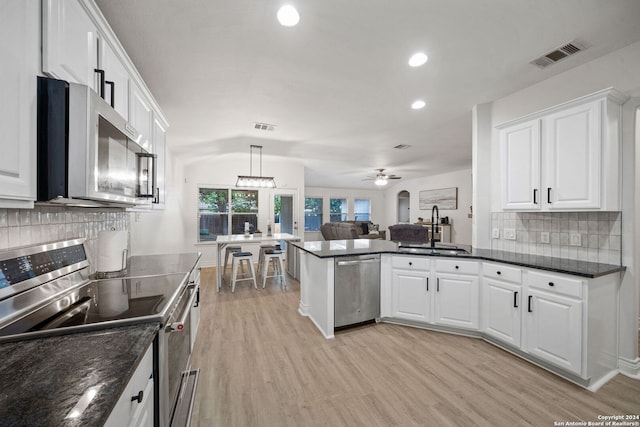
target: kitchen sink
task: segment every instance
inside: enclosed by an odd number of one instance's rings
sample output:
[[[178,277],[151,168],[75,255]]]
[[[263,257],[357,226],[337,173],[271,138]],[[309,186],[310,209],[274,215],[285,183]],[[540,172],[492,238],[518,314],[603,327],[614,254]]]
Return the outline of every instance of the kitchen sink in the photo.
[[[429,254],[436,255],[447,255],[451,256],[455,255],[470,254],[467,250],[453,246],[440,246],[432,247],[424,245],[406,245],[400,244],[398,248],[401,253]]]

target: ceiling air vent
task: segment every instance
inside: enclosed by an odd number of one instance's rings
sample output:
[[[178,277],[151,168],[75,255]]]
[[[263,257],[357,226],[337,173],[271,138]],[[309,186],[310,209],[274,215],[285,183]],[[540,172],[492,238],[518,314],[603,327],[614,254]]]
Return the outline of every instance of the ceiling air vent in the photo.
[[[264,123],[255,122],[254,125],[254,129],[265,131],[274,131],[276,127],[276,125]]]
[[[401,149],[406,149],[410,147],[410,145],[400,144],[395,146],[392,148],[403,150]]]
[[[553,51],[546,54],[541,57],[534,60],[530,61],[530,63],[539,67],[544,68],[569,56],[579,52],[586,49],[586,45],[577,41],[573,41],[560,47]]]

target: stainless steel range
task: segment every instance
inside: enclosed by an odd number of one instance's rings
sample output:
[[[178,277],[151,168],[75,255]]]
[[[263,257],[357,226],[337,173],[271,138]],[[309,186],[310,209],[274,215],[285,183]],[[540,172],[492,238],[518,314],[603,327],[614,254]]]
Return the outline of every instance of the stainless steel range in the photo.
[[[192,311],[196,312],[199,302],[199,275],[197,270],[190,275],[184,272],[173,274],[147,274],[134,277],[94,280],[89,279],[89,264],[83,238],[8,251],[0,254],[0,341],[11,341],[146,322],[158,322],[162,326],[155,342],[156,425],[163,427],[171,425],[187,425],[190,413],[191,399],[197,380],[197,372],[190,369]]]

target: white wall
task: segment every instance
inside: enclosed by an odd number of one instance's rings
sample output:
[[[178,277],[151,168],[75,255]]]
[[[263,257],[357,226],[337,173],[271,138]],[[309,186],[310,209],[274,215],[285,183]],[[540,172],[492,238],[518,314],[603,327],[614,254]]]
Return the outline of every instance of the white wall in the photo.
[[[354,220],[354,199],[371,199],[371,222],[380,224],[380,229],[382,230],[387,228],[389,224],[385,220],[385,208],[386,204],[385,193],[383,190],[375,189],[371,190],[363,189],[335,188],[317,187],[306,187],[304,193],[304,197],[308,197],[323,198],[323,222],[329,222],[329,198],[346,198],[348,206],[348,215],[347,219]],[[304,241],[314,241],[323,240],[322,236],[320,232],[304,232]],[[299,227],[302,231],[303,226]]]
[[[454,210],[440,210],[440,217],[449,216],[452,225],[451,229],[452,233],[451,239],[453,243],[466,244],[470,245],[472,241],[472,219],[468,217],[469,209],[472,204],[472,179],[471,168],[453,172],[420,178],[403,180],[386,189],[385,194],[386,199],[384,221],[386,227],[397,223],[397,194],[406,189],[410,194],[410,223],[418,222],[418,217],[422,217],[426,221],[431,219],[431,211],[419,210],[419,191],[454,187],[458,187],[458,208]]]
[[[597,91],[609,87],[614,87],[624,93],[634,96],[640,89],[640,43],[636,43],[610,54],[560,74],[491,103],[491,114],[484,114],[474,125],[479,136],[474,142],[474,152],[490,152],[490,160],[473,171],[479,181],[490,182],[489,188],[480,185],[474,189],[477,197],[491,197],[491,211],[501,211],[499,134],[494,130],[490,137],[484,136],[482,130],[489,126],[492,130],[497,125],[517,118]],[[639,230],[640,225],[634,202],[635,194],[634,184],[637,180],[639,166],[636,162],[634,127],[634,106],[637,101],[632,100],[624,106],[623,131],[623,166],[622,263],[628,268],[624,274],[620,291],[620,327],[619,342],[621,359],[626,360],[640,372],[637,344],[638,320],[638,278],[637,251],[631,238]],[[476,226],[478,235],[490,235],[491,221],[477,221]]]

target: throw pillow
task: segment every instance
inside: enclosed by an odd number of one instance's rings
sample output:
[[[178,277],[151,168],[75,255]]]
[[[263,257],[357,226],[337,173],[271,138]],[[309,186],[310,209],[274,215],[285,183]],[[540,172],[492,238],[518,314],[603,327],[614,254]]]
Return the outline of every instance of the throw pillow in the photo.
[[[369,224],[368,227],[369,233],[367,234],[379,234],[379,224]]]
[[[366,223],[364,222],[360,224],[362,231],[362,233],[360,234],[364,235],[369,234],[369,223]]]

